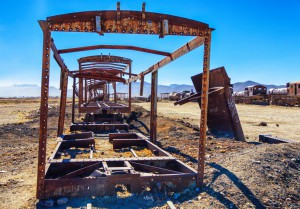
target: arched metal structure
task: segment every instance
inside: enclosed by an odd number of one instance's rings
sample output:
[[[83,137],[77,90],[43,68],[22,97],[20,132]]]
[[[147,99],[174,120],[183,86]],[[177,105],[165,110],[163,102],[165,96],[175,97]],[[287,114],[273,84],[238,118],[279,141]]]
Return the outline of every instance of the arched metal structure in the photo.
[[[132,73],[131,64],[132,60],[124,57],[108,55],[98,55],[94,56],[83,57],[79,59],[78,58],[79,70],[75,71],[70,71],[74,78],[79,78],[79,95],[78,93],[79,101],[78,107],[80,113],[93,112],[96,110],[102,110],[103,105],[107,106],[107,104],[91,103],[91,101],[97,92],[97,88],[103,92],[103,100],[109,103],[109,84],[112,83],[114,91],[114,101],[116,104],[116,82],[126,83],[125,77],[124,79],[123,76],[128,75],[128,79],[130,79],[132,75],[137,75]],[[118,105],[114,104],[114,107],[109,107],[109,110],[113,111],[116,110],[123,113],[131,113],[131,84],[129,84],[128,87],[129,98],[128,102],[128,106],[122,105]],[[72,113],[74,115],[74,109]]]
[[[43,49],[42,72],[41,98],[40,117],[39,147],[38,166],[37,189],[37,199],[43,199],[55,195],[55,187],[65,188],[65,194],[69,194],[78,195],[78,192],[83,191],[85,186],[90,185],[90,181],[82,180],[84,182],[80,185],[74,181],[66,179],[47,179],[48,172],[49,168],[59,170],[58,164],[61,162],[54,159],[54,155],[46,162],[47,127],[48,109],[49,82],[50,66],[50,51],[52,50],[54,57],[61,69],[61,96],[59,126],[59,132],[62,133],[65,113],[67,93],[68,76],[75,78],[80,76],[69,71],[60,54],[77,51],[92,50],[100,46],[84,48],[58,50],[55,45],[51,37],[52,32],[88,32],[97,33],[103,35],[107,33],[124,34],[158,35],[161,38],[167,35],[172,36],[193,36],[195,38],[172,53],[163,53],[153,50],[126,47],[128,49],[163,55],[168,55],[163,59],[135,76],[130,76],[126,82],[130,85],[130,83],[139,79],[141,80],[141,87],[140,92],[143,93],[144,76],[151,73],[151,97],[150,140],[154,143],[156,139],[157,97],[157,91],[158,69],[200,46],[204,45],[203,69],[202,84],[201,109],[198,163],[198,172],[196,173],[185,165],[169,155],[153,144],[148,145],[165,157],[157,159],[160,160],[173,160],[180,169],[182,173],[159,168],[148,167],[144,165],[144,169],[155,169],[160,172],[164,173],[169,172],[173,175],[156,178],[160,180],[166,180],[185,185],[196,179],[199,186],[202,185],[204,174],[204,157],[206,134],[207,108],[209,80],[211,31],[209,25],[201,22],[171,15],[147,12],[145,10],[145,3],[142,7],[142,11],[129,11],[120,9],[120,5],[118,2],[116,11],[101,11],[83,12],[53,16],[39,22],[43,32]],[[105,191],[117,180],[113,179],[106,182],[102,180],[98,180],[96,189],[90,191],[92,195],[100,191]],[[142,181],[149,182],[155,177],[139,179],[132,176],[128,183],[139,182],[139,185],[132,184],[136,191],[140,190],[136,187],[141,185]],[[65,176],[71,176],[75,173],[81,173],[83,169],[87,170],[96,165],[89,163],[87,167],[78,170]],[[71,161],[73,166],[78,166],[81,162]],[[141,164],[134,162],[135,167],[140,167]],[[76,81],[74,78],[73,85],[75,90]],[[98,165],[104,160],[98,159]],[[100,187],[103,184],[104,188]],[[123,48],[119,46],[116,48]]]

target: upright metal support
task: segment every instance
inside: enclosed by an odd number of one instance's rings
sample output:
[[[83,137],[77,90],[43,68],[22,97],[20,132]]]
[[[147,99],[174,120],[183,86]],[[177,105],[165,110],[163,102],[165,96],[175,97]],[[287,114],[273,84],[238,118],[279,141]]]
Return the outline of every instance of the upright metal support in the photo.
[[[74,123],[75,119],[74,121],[75,115],[75,101],[76,93],[75,95],[76,83],[76,79],[74,76],[73,81],[73,88],[72,103],[72,121],[73,125]]]
[[[110,84],[111,83],[107,82],[107,100],[110,101]]]
[[[111,85],[113,85],[114,95],[114,103],[118,102],[117,101],[116,87],[116,82],[112,82],[114,83]]]
[[[62,85],[61,90],[60,107],[60,111],[59,116],[58,127],[57,136],[59,136],[63,134],[64,125],[65,119],[66,105],[67,95],[68,77],[68,71],[67,73],[66,69],[61,69],[62,71]]]
[[[83,102],[83,78],[79,77],[79,84],[78,97],[79,99],[78,106],[79,110]],[[82,71],[81,66],[79,66],[79,70],[80,72]]]
[[[158,76],[158,71],[156,71],[152,73],[151,80],[151,107],[150,124],[150,141],[154,143],[156,142],[157,134],[157,94]]]
[[[84,91],[85,95],[85,103],[87,103],[87,79],[83,79],[85,80],[85,89],[84,87],[85,93]]]
[[[209,78],[210,60],[210,56],[211,34],[211,29],[207,29],[205,33],[204,48],[203,70],[202,83],[201,105],[200,129],[199,145],[198,156],[198,165],[197,182],[197,186],[201,187],[203,186],[204,172],[205,155],[206,135],[207,124],[208,102]]]
[[[140,96],[143,96],[144,84],[144,76],[141,77],[140,88]]]
[[[130,82],[129,85],[129,96],[128,101],[129,105],[128,103],[129,108],[129,112],[131,112],[131,104],[132,100],[131,102],[132,98],[132,93],[131,95],[132,91],[132,86]],[[129,80],[131,78],[132,68],[132,63],[130,63],[129,66]]]
[[[45,175],[46,153],[47,131],[48,107],[49,85],[50,58],[51,38],[50,23],[43,21],[38,21],[43,31],[43,46],[42,69],[42,75],[41,92],[40,115],[40,121],[39,142],[38,163],[37,186],[37,191],[36,195],[37,199],[44,199],[45,191]]]

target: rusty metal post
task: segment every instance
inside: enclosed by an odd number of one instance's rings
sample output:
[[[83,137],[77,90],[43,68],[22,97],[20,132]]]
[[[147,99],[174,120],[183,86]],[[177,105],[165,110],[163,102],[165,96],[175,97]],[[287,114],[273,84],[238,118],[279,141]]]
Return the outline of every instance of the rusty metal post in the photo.
[[[62,84],[61,91],[60,106],[59,119],[58,123],[58,127],[57,136],[59,136],[63,134],[64,124],[65,120],[66,104],[67,96],[68,78],[68,74],[67,69],[61,69],[62,73]]]
[[[75,96],[76,83],[76,79],[74,76],[73,81],[73,88],[72,103],[72,123],[74,123],[75,113],[75,100],[76,94]]]
[[[144,84],[144,76],[141,77],[140,88],[140,96],[143,96]]]
[[[85,80],[85,86],[84,90],[86,91],[84,91],[85,95],[85,103],[87,103],[87,79],[83,79]]]
[[[151,80],[151,107],[150,124],[150,141],[154,143],[156,142],[157,134],[157,94],[158,76],[158,71],[156,71],[152,73]]]
[[[114,95],[114,103],[118,102],[117,101],[116,87],[116,82],[112,82],[114,83],[111,85],[113,85]]]
[[[107,82],[107,95],[108,99],[106,100],[110,101],[110,84],[111,83]]]
[[[209,79],[210,60],[210,56],[211,34],[211,29],[207,29],[205,33],[204,48],[203,69],[202,84],[201,105],[200,129],[199,146],[198,155],[197,186],[201,187],[202,189],[203,185],[204,173],[205,160],[205,156],[206,134],[207,125],[208,101]]]
[[[129,105],[128,103],[129,108],[129,112],[131,112],[131,108],[132,96],[132,85],[133,84],[129,83],[129,100],[128,101]],[[129,66],[129,80],[131,78],[132,68],[132,63],[130,63]]]
[[[45,21],[38,21],[43,31],[43,46],[42,69],[41,93],[40,114],[40,119],[39,142],[38,162],[37,185],[37,190],[36,195],[37,199],[44,199],[45,191],[45,175],[46,153],[47,131],[48,107],[49,85],[50,60],[51,37],[50,24]]]
[[[78,108],[80,109],[83,102],[83,78],[79,77],[79,83],[78,96],[79,100],[78,104]],[[80,73],[82,71],[81,66],[80,64],[79,69]]]

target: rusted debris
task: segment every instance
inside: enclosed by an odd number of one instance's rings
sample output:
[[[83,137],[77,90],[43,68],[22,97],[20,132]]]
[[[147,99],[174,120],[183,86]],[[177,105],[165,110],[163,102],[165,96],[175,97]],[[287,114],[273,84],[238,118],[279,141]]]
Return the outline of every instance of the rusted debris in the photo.
[[[285,139],[276,137],[269,135],[259,135],[259,141],[262,142],[271,144],[286,143],[297,143],[297,141],[289,139]]]
[[[208,128],[213,135],[218,136],[223,136],[231,138],[234,138],[239,141],[245,141],[244,135],[234,101],[231,94],[231,90],[230,79],[228,76],[224,67],[220,67],[212,70],[211,69],[209,81],[210,80],[209,88],[212,89],[212,93],[209,95],[208,106],[208,118],[207,120]],[[193,83],[197,92],[203,92],[201,85],[202,81],[202,74],[192,76]],[[198,100],[200,106],[201,108],[201,101]]]

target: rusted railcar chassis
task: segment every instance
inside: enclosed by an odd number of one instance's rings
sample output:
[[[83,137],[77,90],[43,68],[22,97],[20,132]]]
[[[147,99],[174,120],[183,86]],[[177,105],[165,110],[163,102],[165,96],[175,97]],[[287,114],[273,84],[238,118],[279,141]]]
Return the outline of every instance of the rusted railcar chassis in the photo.
[[[196,171],[190,168],[157,146],[142,135],[133,133],[122,133],[110,134],[109,138],[94,138],[92,132],[88,132],[80,134],[66,135],[59,141],[57,146],[50,158],[47,166],[45,180],[45,191],[44,198],[52,198],[64,196],[75,197],[81,196],[114,195],[116,186],[120,184],[126,186],[127,190],[133,193],[139,193],[148,189],[166,191],[170,189],[173,191],[181,191],[189,186],[195,186],[195,183],[197,175]],[[95,140],[110,140],[114,149],[119,152],[123,149],[127,150],[133,155],[128,157],[108,158],[93,158],[96,149],[95,144]],[[82,151],[76,153],[89,152],[89,157],[84,159],[61,159],[61,155],[74,147]],[[151,156],[145,157],[140,157],[137,150],[127,148],[130,147],[142,147],[151,151]],[[97,150],[101,150],[100,146]]]
[[[85,12],[53,16],[39,22],[43,32],[43,49],[40,118],[38,166],[37,189],[37,199],[62,196],[85,196],[111,194],[118,183],[130,186],[131,192],[140,192],[147,184],[156,184],[157,188],[161,182],[169,186],[173,183],[175,189],[179,190],[194,182],[199,186],[203,184],[206,132],[207,108],[209,81],[210,53],[211,29],[207,24],[192,20],[174,16],[156,13],[146,12],[144,3],[141,11],[122,11],[118,2],[117,10]],[[62,139],[52,157],[46,162],[47,126],[50,65],[50,51],[52,50],[54,57],[61,69],[61,96],[59,124],[59,135],[63,131],[67,92],[68,76],[72,77],[60,54],[76,51],[100,49],[104,46],[97,46],[61,51],[57,50],[51,36],[51,32],[90,32],[102,35],[106,33],[129,34],[157,34],[161,38],[167,35],[174,36],[190,36],[197,37],[172,53],[159,53],[167,57],[135,76],[130,77],[127,81],[129,85],[136,80],[141,79],[141,95],[143,92],[144,76],[151,73],[152,77],[151,90],[150,141],[138,136],[136,139],[128,138],[121,140],[113,139],[112,143],[116,146],[123,146],[129,143],[139,143],[151,150],[154,157],[143,157],[136,156],[124,159],[119,158],[107,159],[69,159],[61,160],[55,158],[61,148],[71,146],[90,146],[93,142],[93,137],[77,138],[67,137]],[[204,44],[203,69],[201,103],[200,132],[198,162],[198,171],[196,172],[155,145],[157,120],[157,90],[158,70],[167,64],[195,49]],[[141,51],[148,53],[157,53],[157,51],[140,48],[134,48],[127,46],[117,46],[118,49],[127,49]],[[103,172],[95,178],[91,178],[91,171]]]

